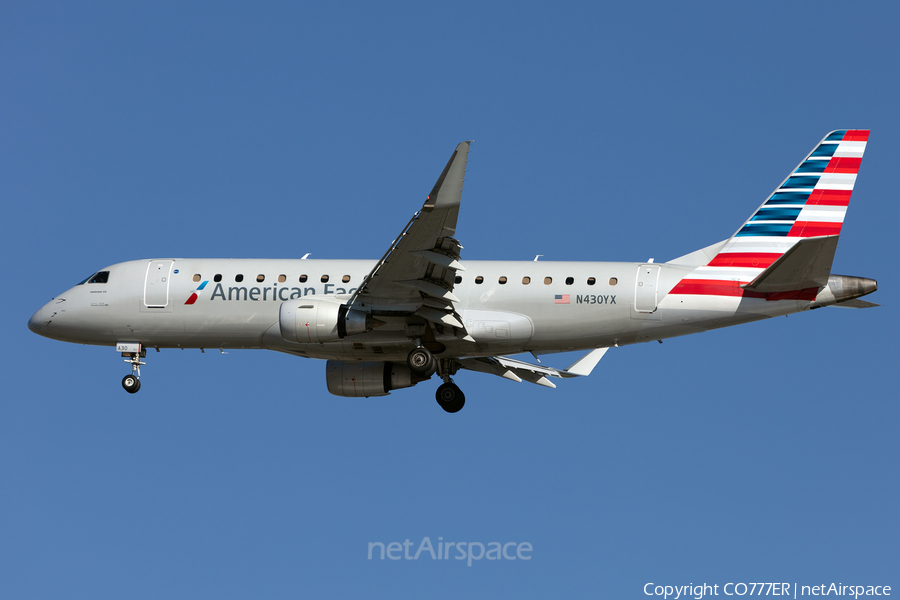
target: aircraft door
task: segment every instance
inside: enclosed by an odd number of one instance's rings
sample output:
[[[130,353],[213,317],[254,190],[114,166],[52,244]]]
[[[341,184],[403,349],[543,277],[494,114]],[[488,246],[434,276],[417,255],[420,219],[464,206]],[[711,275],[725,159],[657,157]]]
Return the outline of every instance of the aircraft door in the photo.
[[[168,294],[172,268],[174,260],[152,260],[148,265],[145,282],[144,293],[144,306],[150,308],[165,308],[168,304]]]
[[[635,291],[635,311],[642,313],[651,313],[655,311],[657,307],[657,297],[658,281],[660,270],[658,265],[647,264],[638,266]]]

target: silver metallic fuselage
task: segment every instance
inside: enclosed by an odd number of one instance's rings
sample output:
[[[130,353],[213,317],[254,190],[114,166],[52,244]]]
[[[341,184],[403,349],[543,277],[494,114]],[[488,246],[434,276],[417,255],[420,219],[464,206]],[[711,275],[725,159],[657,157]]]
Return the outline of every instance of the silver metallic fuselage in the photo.
[[[314,358],[376,361],[403,360],[413,346],[406,318],[384,314],[376,317],[386,324],[376,329],[323,344],[301,344],[283,339],[279,327],[279,308],[284,301],[310,296],[327,296],[347,300],[376,262],[367,260],[171,259],[131,261],[108,266],[108,283],[80,283],[46,304],[29,320],[29,328],[43,336],[73,343],[115,346],[118,342],[139,342],[150,348],[263,348]],[[688,265],[605,262],[464,261],[465,270],[452,292],[460,299],[456,306],[475,342],[438,334],[435,341],[447,347],[439,356],[470,357],[526,352],[545,353],[615,346],[662,339],[793,313],[833,302],[714,296],[671,295],[667,293],[695,267]],[[173,260],[165,280],[163,301],[148,302],[151,265]],[[648,266],[659,276],[649,297],[637,273]],[[188,305],[193,293],[198,297]]]

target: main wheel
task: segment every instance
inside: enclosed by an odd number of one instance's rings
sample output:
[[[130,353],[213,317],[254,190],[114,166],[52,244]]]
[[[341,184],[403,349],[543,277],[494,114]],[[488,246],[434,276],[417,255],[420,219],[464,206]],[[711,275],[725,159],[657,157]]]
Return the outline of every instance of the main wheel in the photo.
[[[137,377],[132,374],[129,374],[124,377],[122,381],[122,385],[125,390],[130,393],[135,393],[139,390],[141,386],[140,381]]]
[[[455,413],[461,410],[465,403],[465,396],[458,386],[453,383],[444,383],[437,389],[436,396],[436,400],[443,410],[449,413]]]
[[[423,347],[417,347],[410,352],[407,358],[407,365],[414,374],[424,377],[430,377],[436,370],[437,366],[437,362],[429,350]]]

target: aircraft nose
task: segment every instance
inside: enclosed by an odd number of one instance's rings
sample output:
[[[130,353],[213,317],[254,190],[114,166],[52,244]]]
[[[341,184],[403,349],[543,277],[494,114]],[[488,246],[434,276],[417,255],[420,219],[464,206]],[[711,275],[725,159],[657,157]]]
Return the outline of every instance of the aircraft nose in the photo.
[[[28,323],[28,328],[33,332],[42,335],[44,330],[50,322],[54,313],[49,307],[49,305],[45,305],[33,314]]]

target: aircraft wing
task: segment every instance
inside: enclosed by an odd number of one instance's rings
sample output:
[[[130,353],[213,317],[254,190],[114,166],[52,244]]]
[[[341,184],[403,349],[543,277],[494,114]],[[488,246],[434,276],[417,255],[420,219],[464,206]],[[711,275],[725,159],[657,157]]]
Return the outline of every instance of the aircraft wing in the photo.
[[[600,348],[590,352],[564,370],[524,362],[502,356],[494,357],[464,358],[456,359],[461,368],[500,376],[517,382],[526,381],[554,389],[555,385],[547,377],[566,378],[589,375],[593,369],[609,348]]]
[[[464,330],[461,320],[452,305],[459,300],[452,293],[457,272],[465,269],[459,263],[461,244],[454,238],[470,142],[466,141],[458,145],[420,211],[415,214],[373,269],[351,299],[350,303],[376,315],[417,315],[429,321]]]

